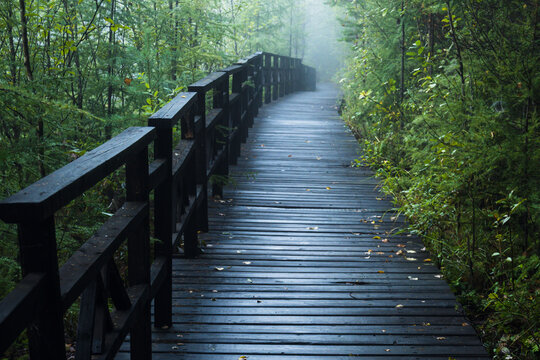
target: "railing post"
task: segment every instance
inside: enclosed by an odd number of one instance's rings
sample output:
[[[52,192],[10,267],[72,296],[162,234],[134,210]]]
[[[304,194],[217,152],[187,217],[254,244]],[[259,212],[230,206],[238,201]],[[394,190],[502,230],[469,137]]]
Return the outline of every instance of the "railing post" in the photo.
[[[154,145],[154,158],[165,160],[166,179],[155,189],[154,196],[154,220],[155,236],[160,241],[155,243],[155,258],[160,257],[165,259],[165,278],[163,283],[155,297],[154,306],[154,324],[155,328],[172,327],[172,321],[172,238],[175,224],[174,217],[173,201],[176,197],[173,194],[172,163],[173,140],[172,135],[172,127],[156,127],[157,136]]]
[[[284,73],[285,71],[285,87],[284,91],[285,95],[291,93],[291,59],[290,57],[286,57],[284,62],[285,68]]]
[[[202,187],[202,199],[196,211],[197,228],[201,231],[208,232],[208,195],[207,185],[208,181],[207,174],[206,134],[206,115],[205,92],[200,90],[188,87],[188,91],[193,91],[197,92],[197,99],[195,103],[195,130],[196,162],[197,166],[196,177],[196,184]],[[189,257],[198,255],[200,251],[198,241],[194,244],[185,242],[185,255]]]
[[[273,83],[272,98],[274,101],[278,99],[279,95],[279,66],[278,61],[279,63],[278,56],[276,55],[272,55],[272,60],[273,58],[272,65],[272,81]]]
[[[241,131],[242,109],[242,105],[243,101],[242,96],[242,85],[243,69],[233,74],[232,87],[232,93],[237,94],[238,98],[235,103],[234,107],[230,107],[230,119],[231,127],[236,130],[236,135],[233,140],[230,147],[231,157],[230,156],[231,164],[233,165],[237,164],[237,159],[240,154],[241,146]]]
[[[285,59],[282,55],[277,58],[279,59],[279,63],[278,67],[279,71],[279,97],[283,97],[285,94],[286,79],[285,72]]]
[[[263,55],[262,53],[259,55],[257,55],[255,63],[256,71],[256,89],[257,97],[256,108],[255,117],[256,115],[257,117],[259,108],[263,105],[263,83],[264,79],[263,60]]]
[[[228,125],[229,111],[229,98],[228,94],[229,82],[229,77],[226,72],[225,79],[214,89],[213,104],[213,108],[222,108],[222,117],[216,129],[217,134],[215,147],[217,151],[224,149],[224,157],[221,164],[218,167],[216,174],[224,177],[228,176],[229,169],[228,165],[229,141],[229,137],[230,129]],[[213,196],[223,197],[223,184],[219,183],[214,183],[213,185],[212,192]]]
[[[300,59],[294,59],[293,66],[293,91],[296,92],[300,90],[301,90],[299,82],[300,80],[299,74],[300,64],[301,64]]]
[[[250,92],[249,86],[244,82],[248,80],[248,70],[249,66],[246,64],[244,64],[244,68],[240,71],[242,84],[241,87],[241,118],[239,124],[239,128],[241,143],[244,143],[246,140],[248,135],[249,107],[249,90]]]
[[[184,247],[184,255],[187,257],[194,257],[200,253],[197,230],[199,229],[199,222],[207,210],[207,197],[206,186],[203,193],[203,185],[199,184],[198,173],[202,172],[201,167],[203,167],[206,174],[206,163],[199,162],[199,148],[200,138],[199,133],[202,127],[201,120],[195,123],[196,109],[193,109],[181,119],[181,132],[182,140],[191,140],[195,141],[195,155],[194,159],[190,160],[189,169],[185,174],[181,174],[178,179],[173,179],[173,196],[180,204],[173,206],[173,217],[180,220],[182,208],[190,203],[190,196],[195,202],[195,212],[186,225],[183,235]],[[200,187],[201,195],[200,203],[197,203],[197,198],[198,187]],[[205,157],[205,148],[201,152]],[[205,145],[205,138],[201,140]]]
[[[66,359],[65,348],[62,301],[60,294],[60,288],[55,230],[54,215],[41,221],[20,223],[18,229],[21,267],[23,276],[32,273],[45,273],[47,285],[44,286],[43,305],[46,310],[39,313],[33,326],[28,327],[30,356],[32,360],[51,359]]]
[[[255,68],[252,64],[246,63],[246,79],[248,83],[246,87],[247,95],[247,99],[246,103],[247,109],[245,136],[246,140],[248,136],[248,129],[252,127],[254,121],[256,102],[256,89]],[[254,85],[250,85],[249,83],[250,82]]]
[[[264,101],[266,104],[270,103],[272,99],[271,90],[272,78],[271,61],[272,55],[267,53],[264,53],[263,58],[264,56],[264,84],[265,92]]]
[[[130,286],[143,285],[150,287],[150,253],[149,230],[149,219],[147,214],[144,220],[140,223],[139,230],[135,232],[128,237],[128,280]],[[148,161],[148,150],[146,146],[135,157],[126,163],[126,200],[136,202],[148,202],[149,192]],[[131,330],[130,346],[131,350],[131,359],[136,360],[148,360],[152,358],[151,340],[151,319],[150,302],[148,301],[142,305],[141,313]]]

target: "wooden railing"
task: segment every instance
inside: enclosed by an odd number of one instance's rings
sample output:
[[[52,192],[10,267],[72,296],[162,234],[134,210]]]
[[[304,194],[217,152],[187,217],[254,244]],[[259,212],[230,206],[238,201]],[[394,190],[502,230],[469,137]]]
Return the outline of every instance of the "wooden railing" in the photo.
[[[223,182],[210,180],[228,176],[229,164],[234,164],[260,106],[296,90],[315,90],[315,71],[297,59],[266,53],[257,53],[221,71],[215,72],[195,83],[149,118],[148,127],[132,127],[90,152],[0,203],[0,220],[17,224],[23,280],[0,303],[0,353],[4,352],[24,329],[28,329],[30,359],[65,359],[64,314],[80,296],[80,307],[75,359],[112,359],[129,333],[132,359],[151,359],[151,303],[154,299],[154,326],[160,328],[172,326],[172,250],[183,244],[184,255],[190,257],[200,253],[197,232],[208,230],[208,187],[211,183],[212,195],[221,195]],[[59,268],[57,254],[54,214],[121,166],[125,166],[126,201],[116,213]],[[128,249],[127,279],[123,278],[115,262],[114,254],[125,241]],[[157,240],[151,260],[150,233],[152,219]],[[181,140],[173,145],[173,130],[180,127]],[[148,147],[154,143],[154,161],[149,161]],[[153,190],[153,216],[150,220],[150,194]]]

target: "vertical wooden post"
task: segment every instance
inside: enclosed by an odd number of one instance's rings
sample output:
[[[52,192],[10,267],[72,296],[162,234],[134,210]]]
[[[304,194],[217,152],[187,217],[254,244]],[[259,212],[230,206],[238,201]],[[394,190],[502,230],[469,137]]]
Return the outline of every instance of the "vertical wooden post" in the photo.
[[[173,206],[177,198],[173,194],[172,161],[173,142],[172,127],[160,128],[158,126],[156,139],[154,143],[154,155],[156,159],[164,159],[166,163],[165,169],[167,176],[165,181],[156,188],[154,194],[155,202],[154,218],[155,236],[160,241],[155,243],[155,257],[160,257],[165,259],[165,270],[166,276],[164,281],[155,297],[154,306],[154,327],[159,328],[168,327],[172,326],[172,238],[175,224]]]
[[[208,181],[207,174],[206,134],[206,109],[205,98],[206,92],[200,89],[188,87],[188,91],[193,91],[197,92],[197,99],[195,103],[195,127],[196,165],[196,184],[202,187],[202,198],[196,211],[197,229],[204,232],[208,232],[208,194],[207,185]],[[187,257],[197,256],[200,252],[197,238],[195,243],[192,244],[184,241],[185,251]]]
[[[246,141],[248,134],[249,110],[249,92],[250,90],[248,85],[243,83],[248,80],[248,73],[249,65],[245,64],[243,69],[240,71],[242,84],[241,89],[241,118],[239,128],[240,136],[242,144]]]
[[[285,70],[285,59],[283,56],[279,56],[279,84],[279,97],[283,97],[285,94],[286,79]]]
[[[214,145],[218,153],[223,149],[223,157],[220,164],[218,164],[217,175],[226,177],[228,174],[229,131],[228,123],[229,113],[229,98],[228,94],[229,82],[229,77],[227,74],[222,81],[218,84],[214,90],[213,103],[213,108],[222,108],[222,117],[215,130],[217,134],[215,138],[216,144]],[[213,196],[223,197],[223,185],[218,183],[213,184],[212,192]]]
[[[256,117],[258,114],[258,110],[263,104],[263,82],[264,78],[263,59],[263,55],[261,52],[261,54],[257,56],[256,65],[257,80],[256,83],[257,100],[256,111]]]
[[[299,73],[300,63],[300,59],[294,59],[293,66],[293,91],[295,91],[295,92],[300,90],[299,83]]]
[[[149,231],[149,220],[147,215],[140,225],[138,230],[128,237],[128,279],[130,286],[139,285],[143,285],[150,286],[150,254]],[[145,148],[133,157],[126,165],[126,201],[148,202],[149,192],[148,161],[148,150],[146,146]],[[131,359],[138,360],[148,360],[152,358],[151,343],[151,322],[150,301],[141,306],[143,306],[140,316],[135,323],[131,331],[130,348],[131,346]]]
[[[236,135],[231,146],[231,158],[230,160],[233,165],[237,163],[237,159],[240,154],[241,144],[241,133],[240,126],[241,128],[242,106],[242,74],[243,70],[238,71],[233,74],[232,88],[232,93],[238,94],[239,97],[234,106],[235,107],[230,109],[232,127],[237,129]]]
[[[195,108],[182,118],[181,123],[181,133],[182,139],[194,139],[194,143],[196,153],[194,159],[190,160],[189,168],[192,172],[181,174],[180,179],[173,180],[175,191],[180,193],[180,206],[174,206],[175,218],[176,220],[176,211],[183,206],[188,205],[190,196],[194,198],[196,197],[198,186],[203,186],[199,181],[199,174],[203,168],[206,175],[206,162],[202,163],[201,156],[204,156],[204,161],[206,161],[206,151],[204,147],[201,151],[199,145],[201,140],[200,135],[203,126],[200,119],[195,125],[195,116],[199,113],[195,103]],[[199,229],[199,221],[204,221],[204,211],[207,210],[207,193],[203,192],[201,201],[195,210],[195,215],[191,217],[185,227],[183,235],[184,245],[184,255],[187,257],[194,257],[200,253],[197,230]],[[202,142],[205,147],[205,140],[203,135]]]
[[[285,59],[285,67],[284,71],[285,75],[285,87],[284,91],[285,95],[289,94],[291,91],[291,72],[290,68],[291,64],[290,65],[291,60],[292,59],[288,57],[286,58]]]
[[[276,54],[272,56],[273,61],[272,68],[272,77],[273,85],[272,98],[274,101],[278,99],[279,95],[279,58]]]
[[[66,359],[65,351],[63,317],[62,300],[61,301],[55,229],[54,215],[38,222],[19,223],[19,243],[22,273],[23,277],[31,273],[45,273],[47,285],[43,287],[44,291],[42,299],[45,311],[40,311],[34,324],[28,328],[30,356],[32,360],[59,359]]]
[[[246,87],[247,93],[247,112],[246,123],[245,136],[244,141],[248,138],[248,128],[252,127],[254,119],[255,114],[256,102],[256,79],[255,68],[253,64],[248,63],[246,66],[246,80],[252,82],[253,86],[249,85]]]
[[[264,80],[265,94],[264,101],[266,104],[270,103],[272,99],[271,92],[272,75],[271,68],[271,54],[265,53],[264,54]]]

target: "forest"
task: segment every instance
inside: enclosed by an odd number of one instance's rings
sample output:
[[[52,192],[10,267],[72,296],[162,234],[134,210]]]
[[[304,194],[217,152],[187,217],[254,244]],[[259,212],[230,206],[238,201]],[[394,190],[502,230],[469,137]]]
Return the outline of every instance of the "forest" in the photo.
[[[364,151],[352,165],[373,167],[381,181],[381,189],[394,198],[399,212],[408,218],[412,231],[422,237],[490,352],[496,359],[535,359],[540,351],[540,157],[540,131],[537,105],[540,86],[538,0],[326,0],[334,14],[320,8],[323,1],[309,0],[2,0],[0,10],[0,198],[6,198],[133,125],[145,125],[148,117],[199,78],[259,50],[301,58],[317,68],[320,82],[332,78],[344,95],[338,106],[347,125],[352,128]],[[110,176],[55,216],[60,262],[65,261],[119,206],[118,194],[123,185],[117,176]],[[17,257],[17,228],[0,222],[0,300],[21,280]],[[23,336],[5,356],[8,360],[25,358]],[[75,306],[66,316],[66,332],[74,336],[78,310]],[[340,32],[340,43],[333,33]]]
[[[364,154],[357,164],[366,164],[376,169],[384,191],[394,197],[400,210],[409,220],[414,231],[423,237],[426,245],[437,257],[438,263],[493,355],[501,359],[536,359],[540,350],[540,263],[539,259],[540,241],[540,142],[538,104],[540,85],[540,58],[538,14],[539,1],[533,0],[443,0],[341,1],[333,1],[345,11],[342,21],[345,39],[352,48],[340,83],[344,93],[343,119],[354,129],[364,148]]]

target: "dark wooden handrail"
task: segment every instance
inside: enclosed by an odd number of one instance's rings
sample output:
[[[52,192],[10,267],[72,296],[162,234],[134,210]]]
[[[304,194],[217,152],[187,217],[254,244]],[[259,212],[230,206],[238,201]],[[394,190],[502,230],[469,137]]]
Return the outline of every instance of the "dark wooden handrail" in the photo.
[[[228,176],[230,164],[234,164],[261,105],[297,90],[315,90],[315,70],[305,65],[298,59],[267,53],[256,53],[220,71],[212,73],[188,87],[188,92],[181,93],[149,118],[148,127],[132,127],[100,146],[0,203],[0,220],[17,224],[23,279],[0,303],[0,353],[4,352],[24,329],[28,328],[30,359],[65,359],[63,318],[66,310],[80,297],[76,359],[112,359],[129,332],[132,359],[151,359],[151,303],[154,299],[154,327],[164,328],[172,326],[172,250],[182,244],[185,257],[191,257],[200,254],[197,232],[208,231],[208,187],[210,183],[213,196],[221,196],[223,183],[219,178]],[[57,255],[54,214],[121,166],[125,166],[126,203],[59,268]],[[114,252],[127,240],[128,251],[128,277],[126,286],[114,261]],[[159,241],[155,243],[154,258],[150,258],[150,209],[149,194],[154,191],[154,235]],[[173,132],[175,127],[180,129],[181,140],[173,145]],[[154,160],[149,163],[147,147],[154,143]],[[109,300],[115,307],[109,311]]]

